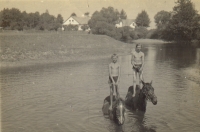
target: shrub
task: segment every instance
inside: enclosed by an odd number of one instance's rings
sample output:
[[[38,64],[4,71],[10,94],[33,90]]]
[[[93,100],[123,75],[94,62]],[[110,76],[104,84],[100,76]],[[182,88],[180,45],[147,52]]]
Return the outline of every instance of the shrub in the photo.
[[[144,27],[136,27],[134,31],[136,36],[139,38],[146,38],[146,36],[148,32],[148,30]]]
[[[67,31],[78,31],[78,25],[73,25],[69,24],[71,25],[64,26],[64,30]]]
[[[85,31],[89,29],[89,26],[87,25],[82,25],[81,28],[84,32]]]

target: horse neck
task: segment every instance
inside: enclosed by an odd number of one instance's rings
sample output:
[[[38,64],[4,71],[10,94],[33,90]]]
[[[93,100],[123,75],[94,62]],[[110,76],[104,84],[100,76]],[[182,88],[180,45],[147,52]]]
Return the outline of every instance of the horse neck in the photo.
[[[142,111],[146,111],[146,105],[147,103],[145,94],[141,91],[143,90],[140,90],[139,96],[138,98],[138,102],[137,106],[138,104],[138,109]]]

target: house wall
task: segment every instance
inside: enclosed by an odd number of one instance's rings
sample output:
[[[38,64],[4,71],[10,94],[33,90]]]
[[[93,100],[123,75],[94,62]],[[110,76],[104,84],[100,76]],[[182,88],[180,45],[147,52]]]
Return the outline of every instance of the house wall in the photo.
[[[122,22],[120,22],[120,23],[115,25],[115,27],[118,27],[116,28],[122,27]]]
[[[83,25],[78,25],[78,30],[81,31],[82,30],[81,27]]]
[[[134,22],[130,25],[130,27],[135,29],[136,25]]]
[[[81,31],[82,30],[81,26],[82,28],[83,24],[79,24],[76,20],[71,17],[67,19],[63,24],[64,25],[71,25],[69,24],[74,25],[78,25],[78,30]],[[85,31],[87,31],[91,30],[89,29],[87,30]],[[61,29],[64,31],[64,28]]]
[[[66,21],[65,21],[63,25],[70,25],[68,24],[75,25],[79,25],[79,23],[71,17]]]

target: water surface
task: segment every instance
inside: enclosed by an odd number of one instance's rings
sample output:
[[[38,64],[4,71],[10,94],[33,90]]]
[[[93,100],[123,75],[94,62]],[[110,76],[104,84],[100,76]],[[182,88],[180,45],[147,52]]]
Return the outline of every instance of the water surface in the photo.
[[[126,119],[124,125],[119,126],[102,114],[101,110],[104,98],[109,95],[108,78],[108,65],[110,62],[110,58],[81,62],[71,62],[60,65],[52,66],[47,65],[41,66],[35,66],[23,68],[9,69],[1,70],[0,83],[1,81],[1,111],[2,121],[1,119],[2,132],[91,132],[166,132],[187,132],[189,131],[196,132],[200,131],[200,116],[199,112],[200,106],[200,83],[198,79],[200,78],[200,48],[191,46],[185,46],[169,44],[161,45],[144,45],[143,49],[145,56],[144,78],[147,83],[153,80],[153,86],[158,99],[158,104],[154,105],[148,101],[146,113],[132,111],[126,110]],[[126,95],[128,87],[132,84],[132,73],[130,61],[130,55],[119,56],[119,61],[122,68],[121,72],[120,91],[120,95],[124,98]]]

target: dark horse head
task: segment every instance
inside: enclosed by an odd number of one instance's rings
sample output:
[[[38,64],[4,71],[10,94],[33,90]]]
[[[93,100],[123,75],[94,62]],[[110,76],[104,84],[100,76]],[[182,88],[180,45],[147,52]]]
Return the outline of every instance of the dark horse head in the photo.
[[[128,92],[126,96],[125,103],[128,107],[134,110],[138,110],[137,109],[142,111],[146,111],[146,109],[147,101],[151,101],[155,106],[157,103],[157,98],[154,92],[154,89],[152,85],[152,81],[151,83],[146,83],[142,81],[143,86],[141,90],[140,89],[138,85],[136,87],[136,96],[134,97],[132,97],[133,93],[133,86],[130,86],[128,90]]]
[[[149,100],[150,101],[155,105],[157,104],[157,98],[154,92],[154,88],[152,86],[152,80],[151,83],[144,83],[142,80],[143,87],[141,91],[141,94],[144,94],[145,100]]]
[[[124,102],[121,98],[117,99],[116,99],[114,95],[113,97],[113,106],[112,110],[109,110],[110,102],[110,96],[109,96],[105,98],[103,104],[102,110],[104,114],[105,115],[109,115],[109,118],[113,120],[118,124],[121,125],[123,124],[125,120],[125,115],[124,117],[125,111]]]

